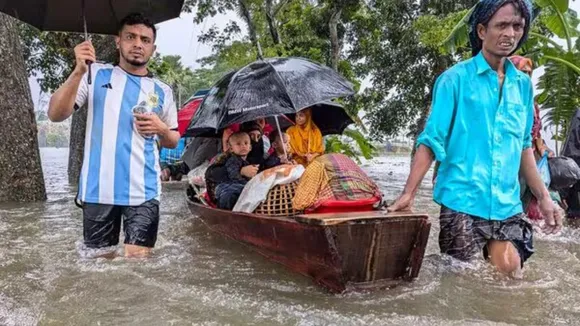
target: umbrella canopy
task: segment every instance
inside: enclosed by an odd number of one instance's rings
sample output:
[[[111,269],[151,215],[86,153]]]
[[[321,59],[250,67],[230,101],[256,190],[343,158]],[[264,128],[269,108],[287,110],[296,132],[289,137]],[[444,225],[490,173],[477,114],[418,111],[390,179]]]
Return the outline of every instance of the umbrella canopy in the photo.
[[[343,106],[335,102],[326,101],[322,103],[316,104],[310,107],[312,111],[312,120],[320,130],[323,136],[333,134],[342,134],[347,126],[355,122],[345,111]],[[295,113],[287,116],[295,123]]]
[[[199,107],[203,100],[203,97],[199,97],[187,102],[185,106],[178,112],[178,130],[181,136],[183,136],[187,129],[192,118]]]
[[[354,91],[351,83],[330,68],[302,58],[270,58],[254,62],[237,71],[231,72],[226,75],[212,87],[191,123],[186,134],[193,136],[208,135],[235,123],[251,121],[261,117],[268,117],[286,114],[292,114],[310,106],[337,98],[353,95]]]
[[[85,22],[82,15],[86,18],[86,25],[88,33],[117,35],[119,22],[127,15],[136,12],[141,13],[148,18],[155,24],[174,18],[179,17],[184,0],[111,0],[105,1],[73,0],[0,0],[0,11],[12,16],[43,31],[85,32]]]

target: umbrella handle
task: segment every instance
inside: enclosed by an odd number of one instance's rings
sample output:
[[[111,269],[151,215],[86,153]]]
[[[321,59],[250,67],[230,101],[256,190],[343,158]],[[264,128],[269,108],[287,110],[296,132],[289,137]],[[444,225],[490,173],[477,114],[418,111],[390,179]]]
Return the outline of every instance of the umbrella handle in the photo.
[[[86,62],[88,66],[88,85],[91,85],[92,81],[91,72],[91,61],[86,60],[88,61]]]
[[[278,132],[279,134],[280,139],[282,143],[283,144],[284,144],[283,135],[280,126],[278,118],[278,115],[276,115],[275,118],[276,123]],[[287,154],[285,146],[283,146],[284,154],[288,160],[288,154]]]
[[[88,35],[86,18],[85,9],[85,0],[82,0],[82,9],[83,21],[84,33],[85,41],[89,40],[89,36]],[[88,61],[87,59],[86,63],[88,66],[88,85],[91,85],[92,81],[91,70],[91,61]]]

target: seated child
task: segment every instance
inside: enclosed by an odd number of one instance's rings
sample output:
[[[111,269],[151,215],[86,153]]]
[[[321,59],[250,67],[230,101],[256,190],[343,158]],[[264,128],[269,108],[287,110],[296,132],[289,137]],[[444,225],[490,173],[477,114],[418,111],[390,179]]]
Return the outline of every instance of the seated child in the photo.
[[[289,136],[285,132],[281,134],[283,138],[282,140],[278,131],[274,131],[271,135],[271,141],[274,152],[265,160],[261,166],[260,170],[264,170],[284,164],[297,164],[291,159],[290,148],[290,143]]]
[[[228,141],[228,156],[224,163],[224,175],[220,182],[216,185],[215,194],[218,208],[231,210],[235,205],[245,185],[251,178],[257,174],[258,167],[250,165],[247,161],[247,156],[251,149],[250,136],[244,132],[236,132],[229,137]]]

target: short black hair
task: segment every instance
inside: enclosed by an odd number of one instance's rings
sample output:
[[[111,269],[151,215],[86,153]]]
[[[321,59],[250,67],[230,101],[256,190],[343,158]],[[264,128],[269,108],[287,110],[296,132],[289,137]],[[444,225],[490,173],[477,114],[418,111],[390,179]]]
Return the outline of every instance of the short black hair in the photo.
[[[131,13],[123,18],[119,23],[118,32],[120,34],[122,30],[125,26],[144,25],[152,30],[154,35],[154,39],[156,39],[157,33],[156,27],[155,26],[150,19],[145,16],[141,13]]]
[[[240,130],[248,133],[252,131],[258,131],[262,134],[263,134],[263,130],[257,122],[253,121],[248,121],[250,122],[246,122],[242,123]]]

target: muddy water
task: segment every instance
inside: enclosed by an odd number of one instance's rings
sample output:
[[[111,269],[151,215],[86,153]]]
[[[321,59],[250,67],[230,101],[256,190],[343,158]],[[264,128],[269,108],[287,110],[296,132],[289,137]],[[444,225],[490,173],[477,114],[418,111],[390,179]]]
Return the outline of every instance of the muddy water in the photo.
[[[84,258],[79,252],[82,231],[81,211],[73,205],[74,191],[66,183],[66,150],[42,149],[42,157],[49,198],[47,203],[0,206],[0,325],[580,325],[580,265],[577,257],[580,250],[580,231],[565,229],[562,235],[538,238],[536,242],[537,252],[526,265],[525,278],[521,281],[504,280],[497,276],[485,263],[463,264],[451,261],[439,255],[437,243],[438,225],[436,218],[438,207],[432,203],[430,182],[425,181],[417,203],[418,209],[427,211],[432,215],[433,227],[425,261],[419,277],[414,283],[391,290],[364,294],[331,295],[314,285],[307,279],[292,273],[231,241],[212,233],[197,219],[188,213],[181,190],[165,191],[162,200],[162,217],[158,243],[154,257],[147,260],[131,260],[120,258],[112,260]],[[408,159],[404,157],[379,158],[364,165],[365,169],[378,180],[387,197],[393,199],[401,189],[408,170]]]

